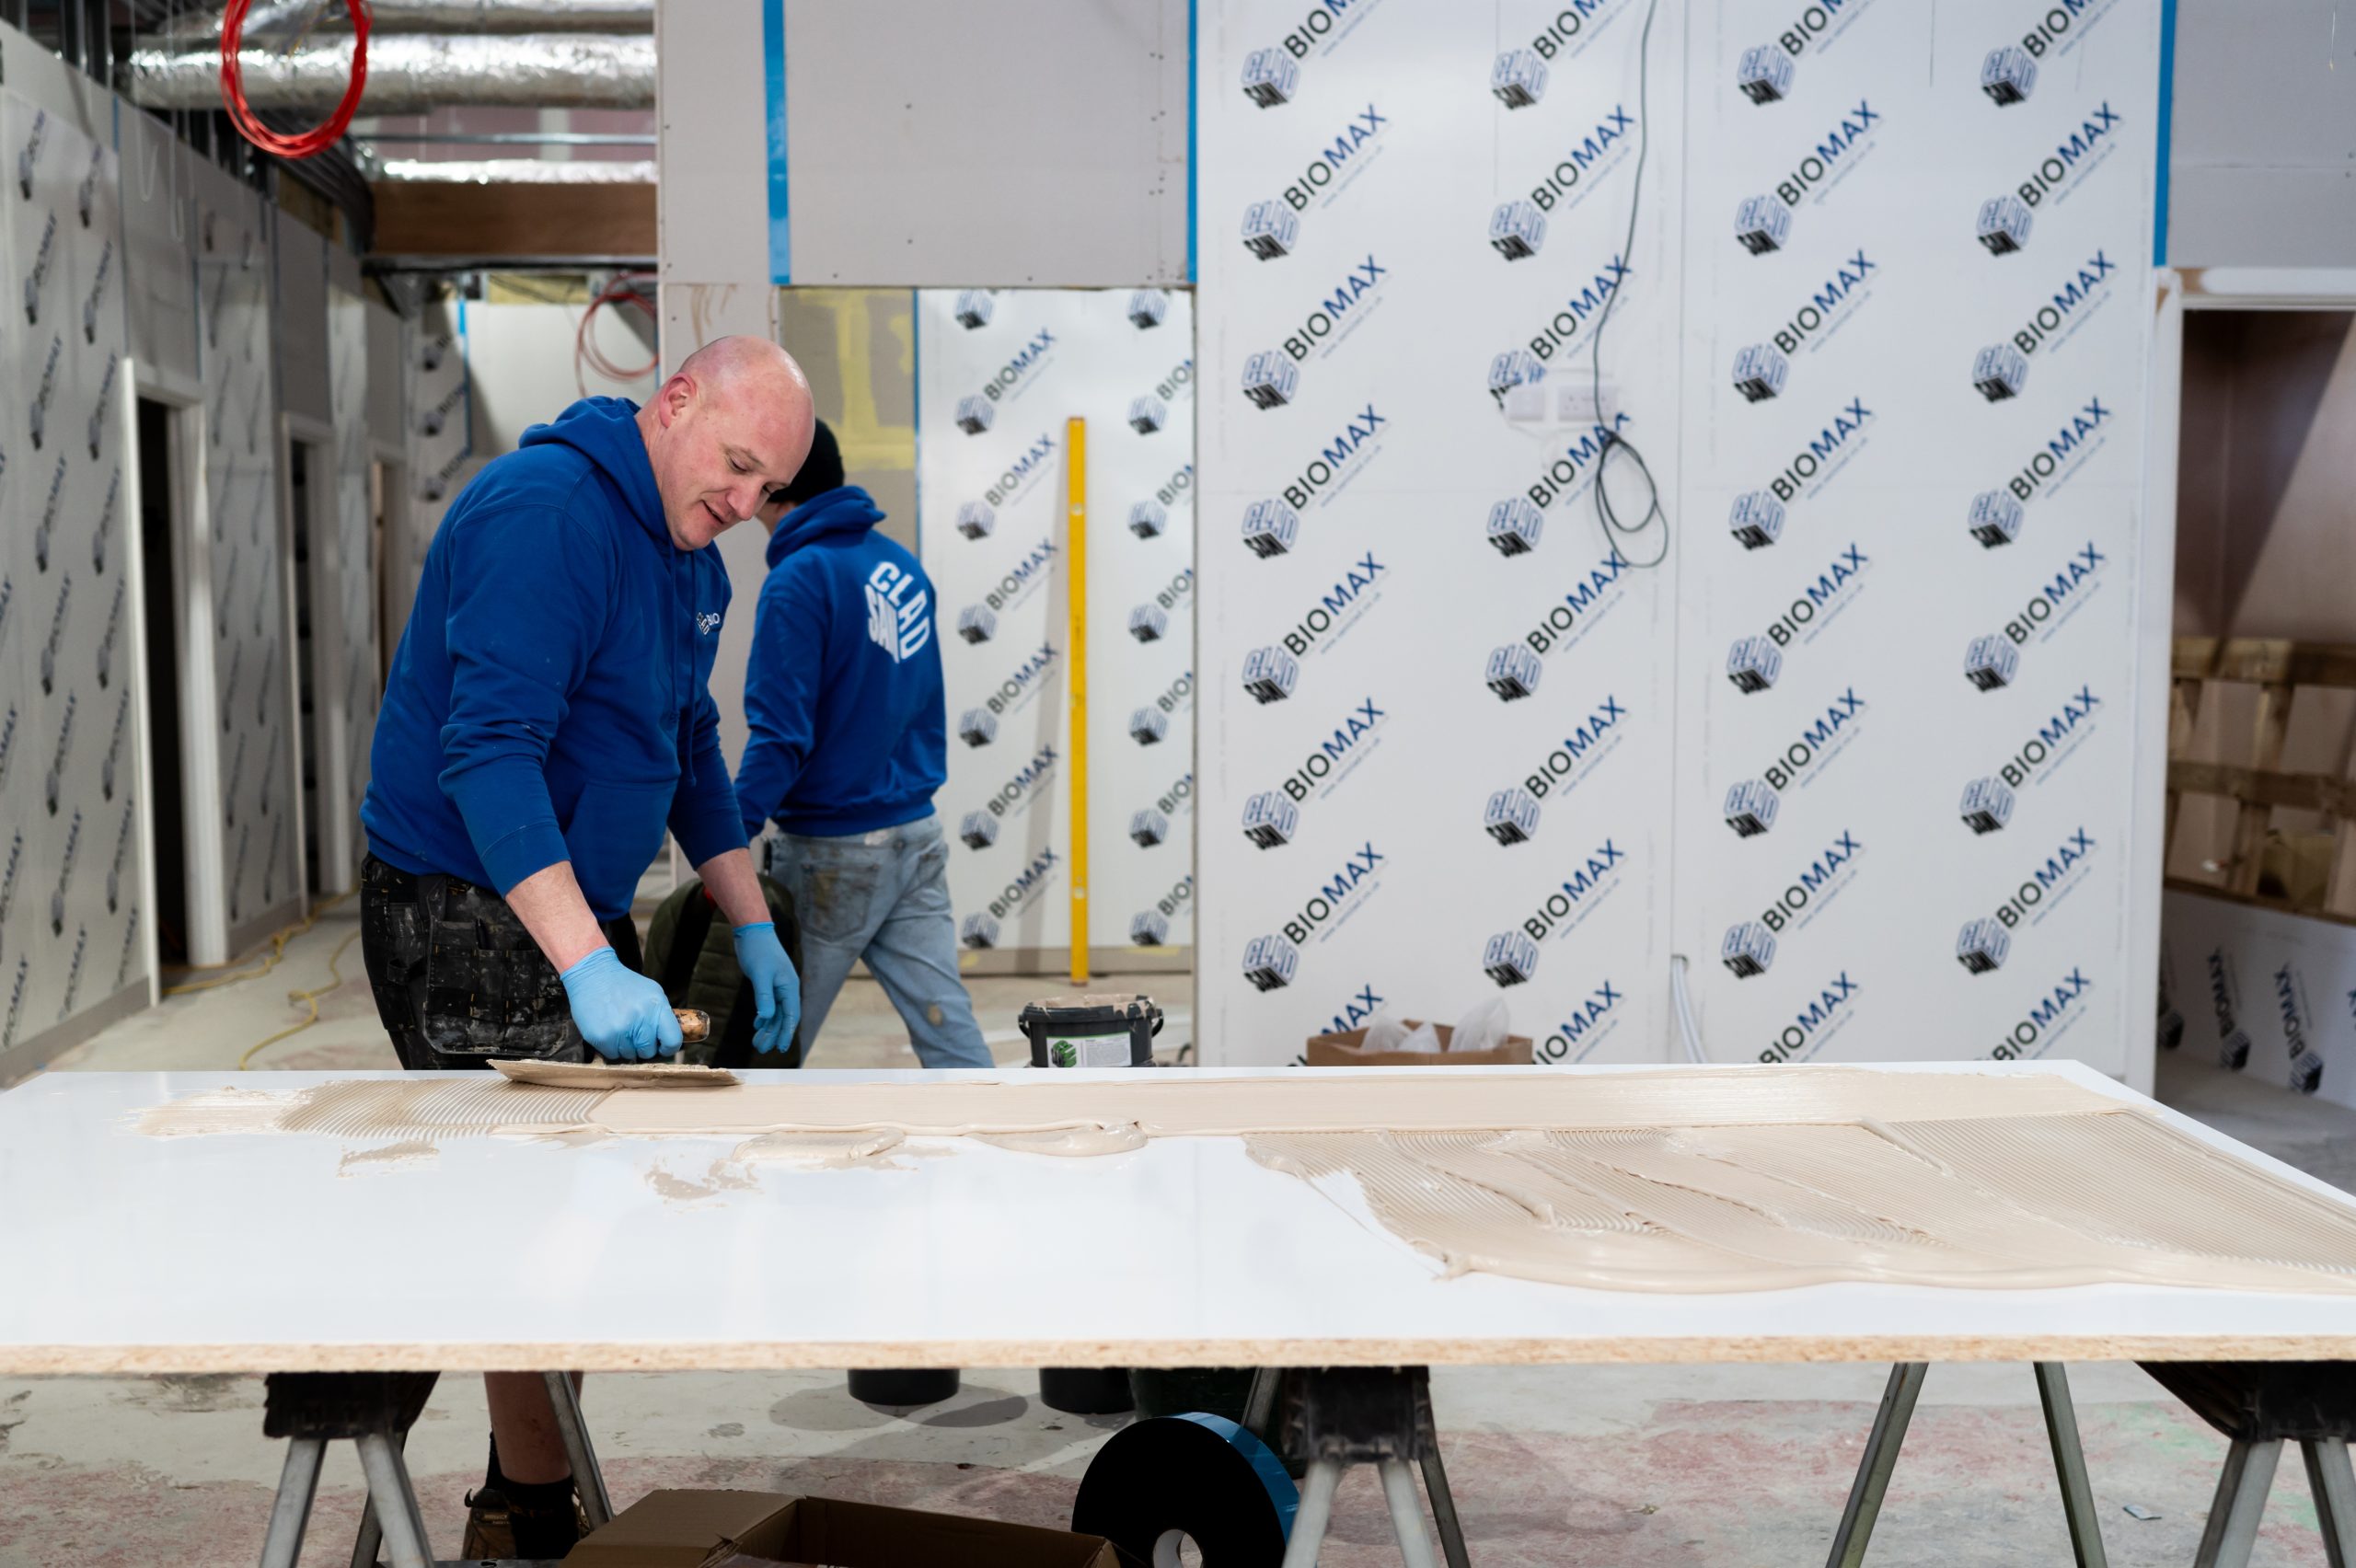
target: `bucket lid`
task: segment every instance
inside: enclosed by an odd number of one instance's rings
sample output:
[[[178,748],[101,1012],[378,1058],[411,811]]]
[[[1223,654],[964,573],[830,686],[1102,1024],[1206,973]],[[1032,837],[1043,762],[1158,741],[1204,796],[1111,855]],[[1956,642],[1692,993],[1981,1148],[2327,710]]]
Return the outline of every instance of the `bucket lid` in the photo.
[[[1042,1027],[1068,1028],[1098,1024],[1125,1026],[1137,1020],[1159,1020],[1161,1012],[1149,997],[1137,994],[1087,994],[1047,997],[1027,1004],[1017,1019],[1019,1026],[1028,1031],[1034,1023]]]

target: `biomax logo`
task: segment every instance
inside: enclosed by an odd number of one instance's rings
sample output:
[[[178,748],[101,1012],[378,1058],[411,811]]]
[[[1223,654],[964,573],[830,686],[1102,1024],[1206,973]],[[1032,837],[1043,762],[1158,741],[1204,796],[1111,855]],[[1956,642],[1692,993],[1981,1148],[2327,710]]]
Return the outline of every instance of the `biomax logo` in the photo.
[[[2117,144],[2115,134],[2124,121],[2106,100],[2094,108],[2067,139],[2038,163],[2033,172],[2016,187],[2016,193],[2025,206],[2034,209],[2050,194],[2058,203],[2074,190],[2096,167],[2105,161]]]
[[[1011,812],[1020,814],[1016,808],[1026,805],[1036,790],[1054,772],[1058,759],[1058,752],[1052,745],[1044,747],[990,796],[985,806],[994,818],[1005,819]]]
[[[1997,770],[2004,784],[2016,790],[2027,782],[2043,783],[2095,730],[2102,699],[2085,686],[2065,700]]]
[[[2023,356],[2031,355],[2049,343],[2057,348],[2077,331],[2113,294],[2109,283],[2118,266],[2100,248],[2072,271],[2047,304],[2038,307],[2011,339]]]
[[[2015,497],[2023,502],[2030,501],[2043,486],[2054,490],[2080,469],[2107,439],[2110,410],[2096,398],[2090,398],[2076,413],[2070,417],[2007,484]]]
[[[1624,1015],[1618,1010],[1623,997],[1608,978],[1598,985],[1586,998],[1573,1004],[1566,1015],[1536,1048],[1535,1056],[1547,1063],[1582,1063],[1619,1024]]]
[[[993,614],[1023,603],[1048,580],[1057,548],[1053,536],[1043,536],[1039,542],[1016,561],[985,596],[985,605]]]
[[[2020,47],[2031,56],[2040,58],[2059,42],[2056,57],[2070,52],[2112,5],[2112,0],[2062,0],[2062,4],[2052,6],[2021,39]]]
[[[1855,105],[1843,112],[1775,186],[1774,193],[1787,207],[1796,210],[1805,196],[1811,203],[1819,202],[1873,150],[1883,114],[1862,97]]]
[[[1526,47],[1542,61],[1576,58],[1624,8],[1623,0],[1573,0],[1558,8],[1554,16]],[[1600,17],[1592,30],[1587,24]]]
[[[1581,495],[1594,480],[1601,457],[1619,432],[1633,422],[1630,414],[1615,411],[1610,428],[1599,421],[1565,446],[1525,492],[1533,504],[1543,510],[1558,499]]]
[[[1565,214],[1575,209],[1595,188],[1602,176],[1626,159],[1634,147],[1637,121],[1621,105],[1615,104],[1595,121],[1588,133],[1565,150],[1557,161],[1530,190],[1528,200],[1540,214],[1552,214],[1559,202]]]
[[[1827,905],[1854,882],[1864,847],[1852,832],[1841,831],[1757,917],[1757,923],[1768,931],[1779,935],[1806,928]]]
[[[1853,1004],[1863,987],[1842,970],[1829,980],[1808,1004],[1796,1013],[1792,1022],[1781,1029],[1757,1059],[1763,1064],[1805,1061],[1819,1054],[1826,1043],[1854,1018]]]
[[[2063,1033],[2085,1016],[2087,1009],[2082,1001],[2092,986],[2081,968],[2072,967],[2039,998],[1988,1055],[1994,1060],[2033,1059],[2045,1055]]]
[[[1820,776],[1818,768],[1849,746],[1870,708],[1852,686],[1845,688],[1769,763],[1760,777],[1768,789],[1779,796],[1796,785],[1804,789]]]
[[[1370,552],[1359,558],[1332,589],[1325,593],[1281,639],[1285,649],[1296,658],[1331,647],[1380,600],[1389,568]]]
[[[1188,708],[1191,704],[1193,673],[1189,670],[1182,673],[1156,697],[1154,706],[1160,713],[1172,715]]]
[[[1382,0],[1321,0],[1279,41],[1287,55],[1297,61],[1329,53],[1349,36],[1361,21],[1380,6]]]
[[[2273,980],[2288,1049],[2290,1086],[2297,1093],[2313,1094],[2317,1090],[2323,1069],[2322,1059],[2306,1042],[2307,1020],[2313,1016],[2307,1004],[2303,977],[2287,963],[2274,972]]]
[[[1342,925],[1369,904],[1380,889],[1385,856],[1369,842],[1348,855],[1282,927],[1284,937],[1297,946],[1309,940],[1313,933],[1321,943],[1338,931]]]
[[[1588,778],[1605,757],[1618,748],[1624,736],[1629,709],[1609,694],[1568,732],[1557,747],[1548,753],[1541,764],[1527,776],[1522,786],[1533,798],[1543,799],[1553,790],[1566,794]]]
[[[1776,38],[1776,43],[1790,57],[1796,60],[1810,48],[1829,48],[1870,4],[1872,0],[1821,0],[1819,4],[1807,5]]]
[[[2223,947],[2211,951],[2206,963],[2222,1065],[2234,1071],[2243,1070],[2246,1065],[2251,1044],[2247,1034],[2237,1027],[2236,1017],[2240,997],[2237,977]]]
[[[1616,553],[1600,561],[1575,582],[1560,603],[1551,607],[1536,627],[1523,635],[1528,647],[1542,657],[1553,650],[1572,648],[1626,597],[1627,590],[1621,579],[1628,568]]]
[[[2101,571],[2108,559],[2091,540],[2078,548],[2054,577],[2040,585],[2017,617],[2004,623],[2004,633],[2015,646],[2026,645],[2033,635],[2040,642],[2050,639],[2099,590]]]
[[[1349,267],[1329,293],[1318,299],[1296,329],[1282,340],[1283,352],[1297,364],[1311,357],[1323,358],[1340,345],[1381,304],[1381,289],[1391,271],[1371,253]]]
[[[1329,735],[1308,753],[1302,764],[1282,782],[1281,790],[1294,802],[1328,796],[1379,747],[1389,714],[1370,697],[1354,705]]]
[[[2069,833],[2055,848],[1998,906],[1992,917],[2007,931],[2039,923],[2051,909],[2086,880],[2097,844],[2083,826]]]
[[[1155,911],[1166,919],[1191,902],[1194,894],[1194,878],[1190,872],[1183,877],[1156,903]]]
[[[980,389],[980,395],[990,403],[1011,402],[1037,380],[1038,374],[1052,361],[1056,340],[1051,329],[1042,328],[988,379]]]
[[[1281,199],[1295,213],[1308,210],[1311,204],[1329,206],[1381,155],[1391,118],[1371,102],[1365,109],[1350,116],[1330,143],[1320,147],[1305,167],[1299,179],[1282,188]]]
[[[1052,470],[1052,466],[1047,460],[1056,450],[1056,444],[1049,434],[1043,432],[1010,466],[985,493],[985,502],[992,508],[1004,506],[1024,495],[1043,478]]]
[[[1283,498],[1296,510],[1306,508],[1312,498],[1323,492],[1319,506],[1327,504],[1366,468],[1383,445],[1378,434],[1389,421],[1371,402],[1347,421],[1291,482],[1283,487]]]
[[[1349,994],[1349,998],[1329,1021],[1327,1032],[1339,1033],[1365,1027],[1381,1009],[1386,999],[1369,984]]]
[[[1576,863],[1555,891],[1548,894],[1521,923],[1522,929],[1535,942],[1573,931],[1624,883],[1629,869],[1623,863],[1630,858],[1611,838],[1604,837]]]
[[[1775,651],[1813,640],[1827,626],[1860,596],[1871,559],[1854,542],[1843,548],[1768,625],[1763,636]],[[1756,643],[1757,638],[1737,643],[1737,657],[1730,659],[1730,674],[1743,690],[1761,690],[1773,686],[1780,668],[1780,658],[1741,657],[1746,643]],[[1752,679],[1741,678],[1746,670]]]
[[[1854,397],[1838,409],[1834,417],[1797,452],[1768,486],[1777,502],[1788,502],[1797,496],[1814,496],[1821,492],[1855,455],[1867,444],[1875,411]]]
[[[987,912],[992,920],[1000,920],[1026,907],[1053,882],[1053,872],[1061,860],[1055,849],[1045,850],[1011,880],[987,905]]]
[[[1528,340],[1529,353],[1540,362],[1549,361],[1556,352],[1573,348],[1600,316],[1608,301],[1633,273],[1620,255],[1614,254],[1584,287],[1569,296],[1541,329]],[[1502,405],[1503,388],[1496,395]]]
[[[1812,354],[1854,317],[1873,291],[1868,280],[1882,265],[1861,248],[1851,253],[1771,337],[1776,350],[1787,356],[1799,352],[1804,346]]]
[[[1155,809],[1165,815],[1173,816],[1184,811],[1192,812],[1195,783],[1194,773],[1187,771],[1155,799]]]
[[[1003,679],[986,699],[985,706],[991,715],[999,716],[1020,711],[1044,689],[1043,678],[1056,664],[1059,653],[1052,644],[1043,643],[1034,653],[1028,657]]]

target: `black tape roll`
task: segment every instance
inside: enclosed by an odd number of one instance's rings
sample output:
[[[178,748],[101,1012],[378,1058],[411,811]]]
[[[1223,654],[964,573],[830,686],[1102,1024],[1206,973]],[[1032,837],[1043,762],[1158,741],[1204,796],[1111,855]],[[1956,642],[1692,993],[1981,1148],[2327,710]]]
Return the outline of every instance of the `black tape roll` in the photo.
[[[1117,1433],[1103,1447],[1084,1475],[1075,1504],[1071,1528],[1079,1533],[1102,1536],[1140,1563],[1153,1563],[1157,1543],[1169,1531],[1182,1531],[1200,1548],[1204,1568],[1279,1568],[1298,1505],[1298,1491],[1276,1456],[1254,1435],[1221,1416],[1195,1413],[1138,1421]]]

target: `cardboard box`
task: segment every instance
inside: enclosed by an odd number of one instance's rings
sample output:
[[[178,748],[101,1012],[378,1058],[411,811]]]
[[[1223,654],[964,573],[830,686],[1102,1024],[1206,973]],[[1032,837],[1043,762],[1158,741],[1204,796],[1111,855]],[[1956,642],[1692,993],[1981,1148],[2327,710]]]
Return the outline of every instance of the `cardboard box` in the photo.
[[[1363,1029],[1311,1037],[1305,1049],[1308,1066],[1386,1066],[1530,1065],[1533,1060],[1531,1039],[1509,1034],[1502,1046],[1484,1051],[1427,1053],[1413,1052],[1369,1052],[1362,1048],[1367,1031]],[[1438,1023],[1433,1027],[1444,1046],[1452,1037],[1452,1027]],[[1420,1020],[1403,1020],[1411,1030],[1418,1026]]]
[[[738,1491],[663,1490],[648,1494],[577,1544],[564,1561],[592,1568],[709,1568],[734,1556],[844,1568],[930,1568],[952,1562],[970,1568],[1119,1568],[1114,1549],[1101,1538],[953,1516],[832,1500]]]

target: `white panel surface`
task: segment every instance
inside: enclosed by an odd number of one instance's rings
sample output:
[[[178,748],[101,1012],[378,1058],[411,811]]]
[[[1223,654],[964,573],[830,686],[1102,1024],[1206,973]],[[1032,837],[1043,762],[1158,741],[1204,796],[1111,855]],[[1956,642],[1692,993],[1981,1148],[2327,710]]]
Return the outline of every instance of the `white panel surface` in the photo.
[[[889,1170],[753,1169],[748,1187],[710,1181],[735,1139],[449,1139],[424,1163],[350,1164],[338,1139],[286,1135],[149,1138],[133,1129],[138,1111],[193,1091],[255,1085],[250,1076],[52,1073],[0,1096],[0,1187],[73,1192],[76,1202],[0,1208],[0,1253],[43,1288],[0,1294],[0,1373],[574,1366],[593,1370],[811,1366],[1257,1365],[1626,1361],[2351,1357],[2356,1348],[2346,1297],[2108,1286],[2038,1290],[1839,1286],[1726,1295],[1589,1291],[1480,1274],[1451,1278],[1374,1222],[1348,1181],[1314,1184],[1254,1164],[1235,1137],[1157,1139],[1134,1153],[1074,1159],[945,1142]],[[2310,1191],[2351,1199],[2071,1063],[2048,1066]],[[502,1228],[445,1224],[490,1189],[548,1222],[523,1243]],[[329,1080],[321,1074],[271,1074],[282,1092]],[[400,1263],[431,1236],[430,1264]]]
[[[1193,940],[1194,346],[1192,296],[1170,291],[928,290],[917,294],[919,553],[936,586],[950,727],[949,776],[937,805],[953,838],[949,886],[967,946],[1021,950],[1064,947],[1070,941],[1071,843],[1067,419],[1086,420],[1091,946],[1188,947]]]

